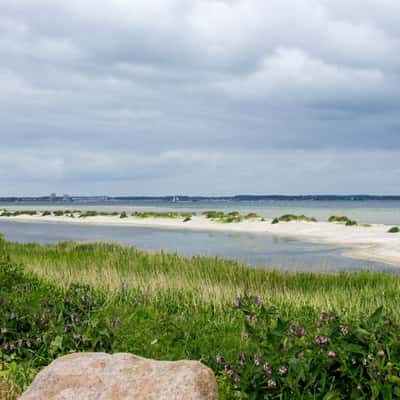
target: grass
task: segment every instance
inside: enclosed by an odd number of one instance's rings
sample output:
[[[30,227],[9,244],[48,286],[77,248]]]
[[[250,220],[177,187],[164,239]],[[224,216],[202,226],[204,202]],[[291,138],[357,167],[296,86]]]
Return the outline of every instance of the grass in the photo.
[[[200,360],[217,371],[221,400],[259,397],[234,397],[237,391],[218,364],[215,356],[220,353],[228,360],[236,360],[239,352],[256,354],[261,348],[259,343],[244,340],[241,334],[247,323],[232,302],[238,297],[261,297],[265,305],[272,304],[279,309],[281,321],[288,319],[304,326],[311,338],[319,332],[316,323],[322,311],[334,311],[341,316],[343,322],[364,320],[382,305],[387,315],[396,323],[400,323],[399,295],[400,291],[400,276],[380,273],[332,274],[290,273],[249,267],[236,262],[204,257],[185,258],[163,252],[151,253],[129,247],[105,243],[61,243],[56,245],[20,244],[0,240],[0,253],[5,260],[3,273],[0,265],[0,327],[6,326],[15,336],[15,343],[29,333],[13,328],[16,320],[9,315],[16,314],[22,324],[30,320],[31,338],[42,338],[34,349],[24,352],[18,350],[14,358],[0,350],[0,360],[6,373],[0,376],[15,384],[24,389],[40,369],[54,358],[70,351],[89,351],[128,352],[155,359],[174,360],[187,358]],[[71,306],[81,322],[70,321]],[[49,322],[43,325],[39,317],[44,314]],[[304,397],[275,397],[280,398],[323,398],[309,395]],[[97,301],[90,304],[85,300],[86,296]],[[263,311],[259,318],[267,318]]]
[[[333,308],[345,315],[354,316],[371,312],[379,305],[384,305],[389,312],[400,321],[400,311],[397,307],[398,295],[400,288],[400,277],[376,273],[348,273],[332,274],[292,273],[254,268],[232,261],[215,258],[200,257],[186,258],[162,252],[151,253],[137,249],[114,244],[102,243],[82,244],[67,242],[54,245],[25,244],[7,243],[3,245],[14,261],[25,266],[31,272],[48,282],[64,288],[73,283],[86,284],[106,292],[112,297],[119,294],[133,291],[140,294],[144,301],[152,303],[175,297],[177,302],[183,299],[185,303],[193,307],[205,305],[220,309],[231,303],[233,298],[246,293],[260,296],[290,313],[296,313],[305,308],[314,311]]]
[[[241,214],[237,211],[233,211],[226,213],[222,211],[216,211],[210,210],[212,211],[206,211],[201,214],[208,219],[209,219],[222,223],[236,223],[241,222],[247,220],[255,219],[259,219],[260,217],[255,213]]]
[[[281,222],[301,221],[308,222],[317,222],[317,219],[313,217],[309,217],[305,215],[300,215],[286,214],[279,217],[277,217],[272,220],[272,224],[275,224]]]

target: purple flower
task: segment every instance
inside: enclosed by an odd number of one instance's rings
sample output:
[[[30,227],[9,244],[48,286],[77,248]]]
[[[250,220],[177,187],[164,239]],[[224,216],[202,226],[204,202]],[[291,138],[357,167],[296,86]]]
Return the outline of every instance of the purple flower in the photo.
[[[281,375],[285,375],[288,369],[286,366],[281,366],[279,369],[280,376]]]
[[[121,323],[119,319],[118,319],[111,321],[111,323],[110,324],[112,329],[118,329],[120,327]]]
[[[216,356],[216,360],[217,364],[222,364],[224,362],[224,358],[219,352]]]
[[[276,387],[276,383],[273,379],[269,379],[267,382],[267,386],[270,388]]]
[[[240,376],[237,374],[236,373],[234,377],[234,381],[237,385],[240,381]]]
[[[246,360],[246,356],[245,353],[241,352],[239,355],[238,360],[239,360],[239,364],[242,365],[243,365]]]
[[[249,316],[248,314],[246,318],[249,319],[247,320],[253,323],[256,323],[257,321],[257,316],[254,314],[250,314]]]
[[[261,365],[260,364],[260,357],[258,355],[254,355],[254,364],[257,366]]]
[[[331,351],[328,352],[328,357],[333,358],[335,358],[337,354],[336,353],[336,352],[331,350]]]
[[[242,304],[242,300],[241,297],[237,297],[235,300],[235,306],[238,308],[240,308]]]
[[[267,375],[271,375],[272,374],[272,370],[268,363],[266,363],[263,365],[263,369],[264,371]]]
[[[329,338],[322,336],[317,336],[316,339],[316,343],[319,345],[324,345],[328,343],[329,342]]]
[[[381,351],[378,351],[377,355],[381,357],[384,357],[385,356],[385,352],[383,350],[379,350]]]
[[[83,338],[83,336],[81,334],[77,333],[73,335],[73,338],[78,341],[82,340]]]
[[[31,348],[31,344],[32,345],[30,340],[27,340],[26,342],[26,346],[29,348]]]
[[[234,373],[233,368],[231,364],[226,364],[224,368],[226,373],[227,373],[228,376],[233,376]]]
[[[256,296],[255,299],[255,303],[257,306],[261,306],[262,305],[262,301],[260,297],[258,296]]]
[[[248,331],[244,331],[242,335],[245,340],[248,340],[250,337],[250,333]]]
[[[348,326],[344,325],[340,327],[340,330],[343,335],[347,335],[349,331]]]

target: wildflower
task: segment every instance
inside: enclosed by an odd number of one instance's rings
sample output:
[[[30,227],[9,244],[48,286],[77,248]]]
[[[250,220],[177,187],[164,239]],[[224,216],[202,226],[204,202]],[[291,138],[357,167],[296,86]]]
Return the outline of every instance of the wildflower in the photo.
[[[234,372],[231,364],[226,364],[224,368],[226,373],[227,373],[228,376],[233,376]]]
[[[357,363],[355,358],[353,358],[351,359],[352,365],[355,365]]]
[[[329,342],[329,338],[322,336],[317,336],[316,339],[316,343],[319,345],[324,345],[328,343]]]
[[[318,327],[321,327],[326,321],[327,316],[326,313],[321,313],[318,318]]]
[[[290,333],[295,336],[301,337],[305,336],[306,332],[304,328],[300,326],[301,325],[297,322],[295,322],[291,327],[289,330]]]
[[[7,334],[8,333],[8,329],[6,328],[1,328],[0,331],[1,334]]]
[[[219,352],[216,357],[216,360],[217,364],[222,364],[224,362],[224,358]]]
[[[343,335],[347,335],[349,331],[348,326],[344,325],[340,327],[340,330]]]
[[[244,331],[242,335],[245,340],[248,340],[250,337],[250,333],[248,331]]]
[[[254,355],[254,364],[257,366],[261,365],[260,364],[260,357],[258,355]]]
[[[64,333],[68,333],[69,329],[69,327],[68,326],[64,326],[64,331],[63,329]]]
[[[280,376],[281,375],[285,375],[287,371],[288,370],[286,366],[281,366],[279,369]]]
[[[371,354],[368,354],[368,358],[369,360],[373,360],[374,358],[375,357]]]
[[[71,303],[71,299],[69,297],[65,297],[64,299],[64,303],[67,304]]]
[[[79,341],[83,339],[83,336],[81,334],[77,333],[78,334],[74,334],[73,337],[75,340]]]
[[[276,383],[273,379],[269,379],[267,382],[267,386],[270,388],[276,387]]]
[[[262,305],[262,301],[260,297],[258,296],[256,296],[255,299],[255,303],[257,306],[261,306]]]
[[[235,374],[234,379],[234,381],[236,384],[240,382],[240,376],[237,374]]]
[[[10,320],[16,320],[17,318],[16,314],[13,312],[10,314]]]
[[[251,315],[247,315],[247,318],[250,322],[255,323],[257,322],[257,316],[254,314],[249,314]]]
[[[112,329],[118,329],[120,327],[121,323],[119,319],[118,319],[111,321],[111,323],[110,324]]]
[[[334,351],[329,351],[328,353],[328,357],[333,358],[337,357],[336,356],[336,352]]]
[[[385,352],[383,350],[379,350],[381,351],[378,351],[377,355],[381,357],[384,357],[385,356]]]
[[[271,375],[272,373],[272,368],[268,365],[270,364],[266,363],[263,365],[263,369],[264,371],[267,375]]]
[[[32,345],[30,340],[27,340],[26,342],[26,346],[29,348],[31,348]]]
[[[239,364],[242,365],[243,365],[246,360],[246,358],[245,353],[241,352],[239,355]]]
[[[358,391],[362,391],[362,385],[361,384],[357,384],[356,388]]]
[[[237,297],[235,300],[235,306],[238,308],[240,308],[242,304],[242,300],[241,297]]]

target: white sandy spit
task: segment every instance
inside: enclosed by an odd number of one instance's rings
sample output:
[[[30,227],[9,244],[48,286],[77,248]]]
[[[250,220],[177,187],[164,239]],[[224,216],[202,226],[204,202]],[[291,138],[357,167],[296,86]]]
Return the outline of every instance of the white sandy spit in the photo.
[[[369,227],[357,226],[346,226],[340,223],[320,222],[281,222],[277,224],[271,224],[271,220],[262,221],[258,219],[232,223],[223,223],[210,220],[202,216],[194,216],[189,222],[183,222],[182,218],[177,219],[165,218],[144,218],[130,217],[122,219],[117,216],[100,216],[81,218],[72,218],[65,216],[32,216],[23,215],[14,217],[0,217],[0,220],[7,221],[32,222],[45,222],[96,225],[105,225],[160,228],[232,232],[237,232],[257,234],[271,234],[301,239],[305,241],[345,246],[352,249],[343,255],[356,258],[382,262],[400,267],[400,233],[388,233],[389,226],[375,224]]]

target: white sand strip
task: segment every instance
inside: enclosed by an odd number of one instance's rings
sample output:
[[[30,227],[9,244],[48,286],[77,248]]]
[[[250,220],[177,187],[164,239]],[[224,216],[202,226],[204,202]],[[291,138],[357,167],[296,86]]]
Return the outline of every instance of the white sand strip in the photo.
[[[357,226],[347,226],[338,223],[322,222],[281,222],[277,224],[271,224],[271,220],[262,221],[257,219],[233,223],[223,223],[210,220],[202,216],[194,216],[191,221],[183,222],[183,218],[172,219],[168,218],[144,218],[130,217],[121,219],[117,216],[100,216],[81,218],[72,218],[64,216],[32,216],[23,215],[15,217],[0,217],[4,221],[66,223],[92,225],[126,226],[139,227],[150,227],[168,229],[180,229],[263,234],[271,234],[301,239],[305,241],[335,245],[345,246],[353,249],[343,254],[350,257],[375,261],[383,262],[400,267],[400,233],[388,233],[389,226],[375,224],[369,227]]]

